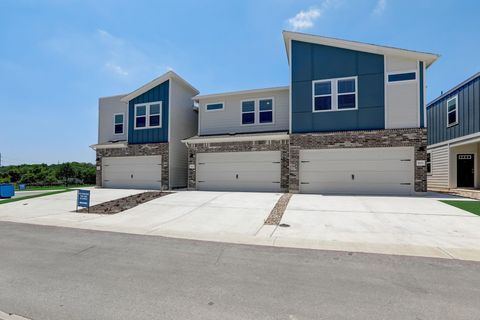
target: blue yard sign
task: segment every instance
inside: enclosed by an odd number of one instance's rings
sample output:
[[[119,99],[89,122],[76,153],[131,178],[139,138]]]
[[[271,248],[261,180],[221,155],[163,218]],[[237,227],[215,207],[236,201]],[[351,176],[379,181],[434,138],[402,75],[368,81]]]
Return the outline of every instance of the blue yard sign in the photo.
[[[78,190],[77,197],[77,211],[79,206],[80,207],[89,208],[90,204],[90,190]]]

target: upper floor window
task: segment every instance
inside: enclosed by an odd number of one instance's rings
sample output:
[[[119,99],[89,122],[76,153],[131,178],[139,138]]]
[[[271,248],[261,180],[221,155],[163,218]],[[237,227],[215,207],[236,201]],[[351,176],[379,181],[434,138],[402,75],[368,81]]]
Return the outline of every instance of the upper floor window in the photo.
[[[274,98],[263,98],[256,100],[246,100],[241,102],[241,125],[258,124],[269,124],[273,123],[274,105]]]
[[[114,134],[118,135],[120,134],[124,134],[124,113],[116,113],[118,114],[114,114]]]
[[[452,126],[458,124],[458,96],[455,96],[447,100],[447,126]]]
[[[154,102],[140,104],[135,104],[135,129],[157,128],[161,128],[161,111],[162,101]]]
[[[338,111],[357,109],[357,77],[351,77],[349,78],[343,78],[313,81],[312,85],[313,95],[313,112]]]
[[[206,111],[215,111],[224,110],[224,104],[223,102],[220,102],[216,103],[212,103],[206,104]]]
[[[259,101],[259,122],[262,123],[272,123],[273,121],[273,99],[262,99],[260,100]]]
[[[405,81],[416,80],[416,73],[414,70],[413,72],[399,73],[393,73],[388,75],[388,82],[396,82]]]
[[[241,106],[242,110],[242,124],[254,124],[255,122],[255,100],[252,100],[248,101],[243,101]]]

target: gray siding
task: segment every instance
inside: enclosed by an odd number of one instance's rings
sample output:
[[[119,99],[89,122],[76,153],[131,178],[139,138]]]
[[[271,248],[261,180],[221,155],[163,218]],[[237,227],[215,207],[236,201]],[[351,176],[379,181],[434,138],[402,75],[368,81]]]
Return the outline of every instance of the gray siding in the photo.
[[[427,110],[428,144],[430,145],[471,134],[480,132],[480,75],[460,87],[447,94],[439,99],[428,105]],[[458,125],[447,127],[447,113],[446,104],[447,100],[458,94]]]
[[[171,81],[170,96],[170,124],[171,122],[170,130],[169,153],[170,187],[187,187],[188,165],[188,151],[186,145],[180,141],[193,136],[197,133],[198,115],[193,109],[193,103],[192,98],[196,93],[175,81]]]
[[[201,99],[199,101],[199,135],[210,135],[221,134],[238,133],[259,132],[288,131],[289,127],[289,90],[286,88],[282,90],[267,91],[259,93],[255,93],[232,95]],[[274,124],[241,125],[241,100],[268,98],[274,97]],[[224,110],[214,111],[205,111],[205,105],[209,103],[214,103],[217,102],[224,102]]]
[[[385,115],[384,56],[380,55],[297,41],[292,41],[292,71],[292,133],[299,133],[346,130],[385,129]],[[347,77],[358,76],[358,110],[325,112],[316,113],[312,112],[312,81],[317,80]]]
[[[127,126],[127,103],[120,101],[126,95],[118,95],[120,96],[104,97],[99,99],[99,112],[98,135],[98,143],[105,143],[110,141],[114,141],[127,140],[128,127]],[[124,116],[124,135],[114,135],[114,114],[123,112]]]

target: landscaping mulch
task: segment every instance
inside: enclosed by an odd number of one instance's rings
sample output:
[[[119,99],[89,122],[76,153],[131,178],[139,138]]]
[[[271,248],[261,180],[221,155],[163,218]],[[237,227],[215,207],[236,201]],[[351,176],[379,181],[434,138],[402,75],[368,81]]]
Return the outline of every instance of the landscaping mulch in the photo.
[[[172,193],[173,192],[145,192],[138,194],[134,195],[125,197],[118,199],[109,201],[96,205],[92,206],[88,209],[89,208],[83,208],[77,211],[81,213],[100,214],[115,214],[132,208],[137,206],[141,204]]]
[[[265,222],[266,225],[278,225],[280,222],[289,202],[292,195],[291,193],[286,193],[281,196],[272,210]]]

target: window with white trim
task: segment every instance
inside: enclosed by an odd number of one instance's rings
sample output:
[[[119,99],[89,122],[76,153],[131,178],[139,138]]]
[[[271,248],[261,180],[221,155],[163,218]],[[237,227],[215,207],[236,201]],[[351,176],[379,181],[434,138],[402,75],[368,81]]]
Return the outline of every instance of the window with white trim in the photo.
[[[273,99],[268,98],[270,99],[260,99],[259,102],[259,122],[263,124],[264,123],[272,123],[273,121]]]
[[[312,81],[313,96],[312,107],[313,112],[337,111],[350,110],[354,110],[358,108],[357,101],[358,92],[357,89],[357,77],[351,77],[347,78],[342,78]]]
[[[116,113],[118,114],[114,114],[114,134],[118,135],[123,134],[124,134],[124,114],[122,113]]]
[[[447,126],[449,127],[458,124],[458,96],[455,96],[447,100]]]
[[[216,103],[210,103],[206,104],[206,111],[219,111],[224,110],[224,104],[223,102],[220,102]]]
[[[159,128],[161,128],[162,124],[162,101],[154,102],[139,104],[135,105],[135,120],[134,124],[136,129]]]
[[[429,151],[427,154],[426,166],[427,168],[427,174],[430,174],[431,172],[431,154]]]
[[[249,124],[254,124],[255,122],[255,100],[250,100],[248,101],[242,101],[241,105],[242,121],[242,125]]]

